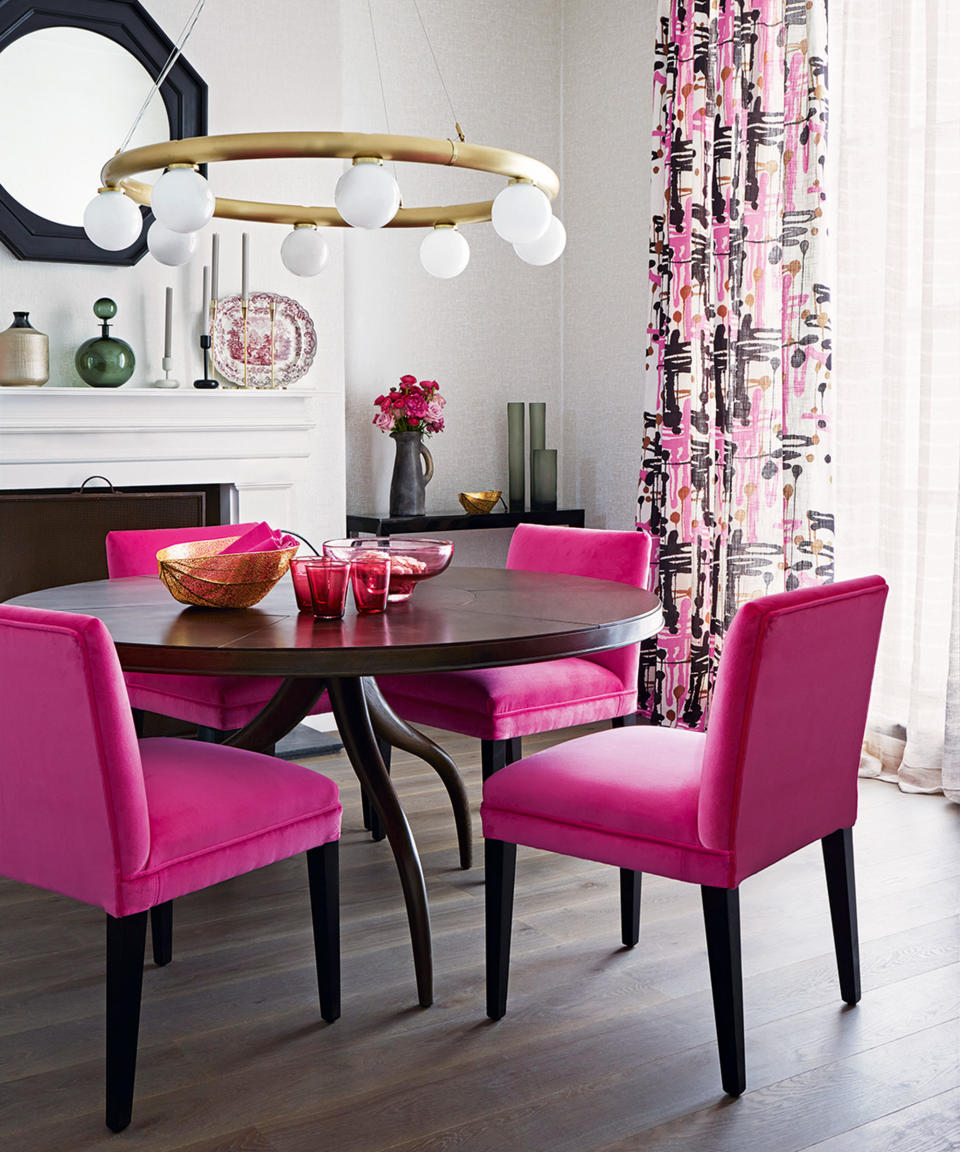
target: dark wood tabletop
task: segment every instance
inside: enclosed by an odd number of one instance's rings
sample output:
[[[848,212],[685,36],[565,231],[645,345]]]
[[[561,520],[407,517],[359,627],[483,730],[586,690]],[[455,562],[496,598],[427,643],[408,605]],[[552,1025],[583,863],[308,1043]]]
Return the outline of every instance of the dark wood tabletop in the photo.
[[[127,670],[250,675],[341,677],[484,667],[590,653],[636,642],[655,633],[661,625],[660,604],[652,593],[619,583],[560,575],[466,567],[452,569],[419,585],[408,602],[391,605],[383,615],[358,615],[350,604],[342,621],[320,621],[297,610],[291,581],[286,577],[255,607],[243,610],[201,609],[178,604],[156,577],[135,577],[64,586],[22,595],[10,603],[95,615],[105,623],[116,643],[122,664]]]
[[[619,583],[553,574],[457,567],[419,585],[408,602],[391,605],[383,615],[358,616],[351,605],[342,621],[319,621],[297,610],[292,583],[286,576],[258,606],[243,610],[203,609],[178,604],[156,577],[136,577],[62,586],[19,596],[10,603],[99,617],[114,638],[122,667],[131,671],[280,676],[282,685],[258,715],[225,742],[258,751],[268,749],[312,710],[323,691],[327,692],[348,757],[385,830],[398,867],[411,933],[420,1005],[432,1003],[432,947],[426,887],[416,845],[383,760],[377,738],[420,755],[440,773],[454,806],[463,868],[470,865],[470,816],[466,793],[453,761],[439,746],[394,714],[378,690],[375,677],[379,674],[476,668],[582,655],[632,644],[655,634],[663,624],[659,601],[652,593]]]

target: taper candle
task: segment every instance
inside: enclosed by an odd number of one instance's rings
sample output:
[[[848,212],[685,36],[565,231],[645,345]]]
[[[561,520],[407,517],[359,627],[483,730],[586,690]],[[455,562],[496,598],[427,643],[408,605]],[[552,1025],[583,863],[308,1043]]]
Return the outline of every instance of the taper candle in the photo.
[[[210,336],[211,314],[211,271],[209,266],[203,265],[203,308],[201,320],[201,330],[203,335]]]
[[[241,280],[241,295],[244,303],[248,300],[249,269],[249,234],[246,232],[242,232],[242,257]]]
[[[165,321],[164,344],[164,357],[169,358],[172,353],[173,295],[173,287],[167,287],[165,293]]]
[[[214,301],[219,300],[219,268],[220,246],[220,234],[215,232],[212,236],[211,286],[211,296]]]

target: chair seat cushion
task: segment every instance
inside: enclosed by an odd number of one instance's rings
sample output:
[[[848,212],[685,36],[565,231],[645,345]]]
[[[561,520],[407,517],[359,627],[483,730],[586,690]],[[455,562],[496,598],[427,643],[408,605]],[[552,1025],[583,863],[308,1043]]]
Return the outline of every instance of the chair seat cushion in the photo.
[[[608,668],[586,659],[573,657],[526,665],[432,674],[378,677],[378,684],[392,707],[408,722],[427,724],[481,739],[504,739],[607,719],[635,710],[637,693]]]
[[[729,874],[729,853],[707,850],[700,841],[696,827],[705,736],[700,732],[640,726],[597,733],[551,747],[499,770],[485,782],[481,809],[484,836],[629,868],[707,884],[725,885]]]
[[[336,783],[318,772],[262,754],[200,742],[156,738],[140,741],[150,832],[150,851],[143,870],[119,881],[121,914],[129,914],[338,838],[342,813]]]
[[[224,731],[228,731],[242,727],[252,719],[274,695],[282,682],[278,677],[211,676],[129,672],[124,674],[131,707]],[[331,711],[325,692],[312,710],[311,715]]]

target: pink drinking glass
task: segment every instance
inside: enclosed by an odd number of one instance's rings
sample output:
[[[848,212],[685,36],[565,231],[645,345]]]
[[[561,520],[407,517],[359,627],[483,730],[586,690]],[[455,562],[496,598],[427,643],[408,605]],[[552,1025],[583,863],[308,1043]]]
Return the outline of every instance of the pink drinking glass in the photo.
[[[329,620],[342,618],[345,608],[348,580],[351,568],[350,563],[326,557],[317,557],[304,561],[303,566],[310,590],[313,613],[316,618]]]
[[[297,606],[299,611],[311,612],[313,608],[313,603],[306,571],[305,565],[311,561],[317,559],[317,556],[294,557],[290,562],[290,573],[294,587]]]
[[[370,550],[363,553],[352,561],[351,579],[356,607],[359,613],[380,613],[386,610],[390,582],[391,562],[390,554]]]

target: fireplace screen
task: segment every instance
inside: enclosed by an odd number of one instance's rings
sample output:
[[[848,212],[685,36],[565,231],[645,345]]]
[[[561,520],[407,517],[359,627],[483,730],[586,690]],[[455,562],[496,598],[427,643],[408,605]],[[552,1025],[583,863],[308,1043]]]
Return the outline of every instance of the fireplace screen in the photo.
[[[55,490],[0,492],[0,601],[43,588],[106,578],[105,537],[112,530],[165,528],[224,523],[227,519],[223,485],[198,485],[187,488],[160,487],[117,490],[102,487],[68,491]]]

